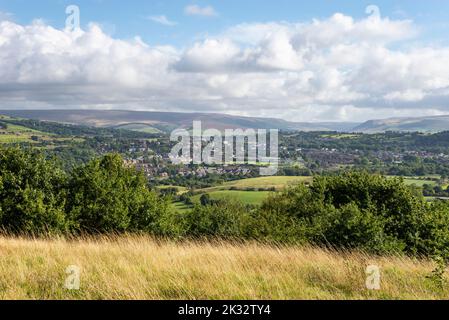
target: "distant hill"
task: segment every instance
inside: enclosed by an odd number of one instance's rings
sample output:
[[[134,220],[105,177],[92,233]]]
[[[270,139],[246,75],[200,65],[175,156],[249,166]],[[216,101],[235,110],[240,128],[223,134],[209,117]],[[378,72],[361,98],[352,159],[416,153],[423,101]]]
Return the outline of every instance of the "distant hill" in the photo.
[[[215,128],[220,130],[241,128],[294,130],[309,131],[349,131],[357,125],[356,123],[327,122],[319,123],[298,123],[272,118],[246,117],[221,114],[192,113],[152,112],[103,110],[0,110],[0,114],[13,117],[82,125],[97,127],[107,127],[120,128],[138,131],[149,132],[154,132],[161,131],[168,132],[178,128],[191,129],[193,121],[201,121],[204,129],[211,128]]]
[[[0,114],[13,117],[72,124],[99,127],[118,128],[148,133],[169,132],[177,128],[191,129],[193,121],[202,121],[203,129],[214,128],[221,130],[242,128],[291,130],[308,131],[326,131],[349,132],[375,133],[389,131],[414,132],[425,132],[434,133],[444,131],[449,131],[449,115],[443,116],[408,118],[394,118],[368,121],[364,123],[340,122],[292,122],[274,118],[251,117],[235,116],[225,114],[158,112],[111,110],[0,110]]]
[[[379,120],[370,120],[354,128],[353,131],[356,132],[373,133],[389,131],[414,132],[425,132],[434,133],[449,130],[449,115],[444,116],[423,117],[411,118],[394,118]]]

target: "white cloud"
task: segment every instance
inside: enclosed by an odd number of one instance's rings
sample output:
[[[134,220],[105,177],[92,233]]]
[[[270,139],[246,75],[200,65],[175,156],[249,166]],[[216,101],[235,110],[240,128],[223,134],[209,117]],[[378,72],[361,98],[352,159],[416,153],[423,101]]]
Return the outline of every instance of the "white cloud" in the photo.
[[[185,14],[189,15],[193,15],[211,17],[218,16],[218,14],[215,9],[211,6],[207,6],[203,7],[196,5],[189,5],[185,7]]]
[[[383,19],[370,17],[359,21],[339,13],[327,19],[298,23],[279,22],[246,24],[234,26],[214,37],[208,37],[182,50],[167,46],[150,46],[138,38],[131,40],[118,40],[106,34],[94,23],[86,30],[73,34],[37,21],[29,25],[22,25],[9,21],[0,22],[0,108],[51,107],[86,107],[175,111],[225,112],[235,114],[268,116],[300,121],[319,120],[362,120],[392,116],[449,114],[449,47],[417,46],[415,40],[419,30],[411,21]]]
[[[167,26],[176,26],[177,24],[177,22],[172,21],[168,19],[165,15],[161,15],[157,16],[152,16],[148,17],[148,19],[154,22]]]

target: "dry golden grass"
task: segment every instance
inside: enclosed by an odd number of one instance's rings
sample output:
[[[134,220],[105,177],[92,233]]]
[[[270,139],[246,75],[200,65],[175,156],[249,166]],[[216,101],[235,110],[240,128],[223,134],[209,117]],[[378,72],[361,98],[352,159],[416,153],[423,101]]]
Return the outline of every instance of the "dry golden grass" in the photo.
[[[62,240],[35,240],[0,237],[0,298],[5,299],[443,299],[449,297],[449,291],[439,287],[426,277],[435,266],[429,261],[400,257],[374,257],[361,253],[340,253],[309,247],[273,247],[255,244],[238,245],[227,243],[178,243],[167,241],[158,241],[142,236],[128,236],[72,241]],[[366,277],[365,268],[372,264],[378,265],[382,270],[381,291],[368,291],[365,286]],[[78,265],[81,269],[81,290],[67,290],[64,286],[66,276],[65,271],[68,265]]]

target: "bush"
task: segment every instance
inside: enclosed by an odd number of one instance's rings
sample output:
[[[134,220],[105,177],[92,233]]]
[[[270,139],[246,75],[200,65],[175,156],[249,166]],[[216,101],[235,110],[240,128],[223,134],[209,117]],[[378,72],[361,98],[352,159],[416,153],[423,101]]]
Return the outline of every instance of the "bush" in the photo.
[[[200,202],[202,206],[206,206],[210,204],[211,204],[211,199],[209,194],[202,194],[200,198]]]
[[[158,190],[161,195],[164,196],[175,196],[180,192],[179,188],[175,187],[166,187],[168,188],[163,188]]]
[[[123,159],[118,155],[108,155],[100,159],[94,160],[82,167],[75,169],[68,184],[68,199],[66,209],[70,217],[78,223],[78,229],[85,232],[113,232],[136,231],[159,232],[158,219],[168,211],[168,202],[149,189],[144,175],[133,168],[128,168],[123,165]]]
[[[214,237],[235,238],[244,238],[242,239],[252,238],[253,234],[254,219],[253,212],[246,206],[240,202],[229,200],[223,200],[207,206],[197,205],[189,212],[184,217],[183,222],[185,230],[185,234],[191,237],[206,237],[210,236]]]

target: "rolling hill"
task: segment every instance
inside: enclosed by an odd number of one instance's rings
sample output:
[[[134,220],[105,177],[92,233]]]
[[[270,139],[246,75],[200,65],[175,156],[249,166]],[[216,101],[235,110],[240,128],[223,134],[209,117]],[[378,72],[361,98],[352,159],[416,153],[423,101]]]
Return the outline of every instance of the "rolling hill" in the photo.
[[[0,114],[14,117],[73,124],[100,127],[129,128],[140,131],[153,132],[158,130],[168,132],[178,128],[183,128],[188,129],[192,127],[193,121],[201,121],[204,129],[211,128],[215,128],[221,130],[242,128],[294,130],[309,131],[347,131],[357,125],[356,123],[325,122],[321,123],[303,123],[289,122],[284,120],[271,118],[247,117],[219,114],[195,113],[153,112],[108,110],[0,110]]]
[[[434,133],[449,130],[449,115],[441,116],[409,118],[395,118],[375,120],[371,120],[364,123],[342,122],[294,122],[273,118],[251,117],[235,116],[223,114],[207,113],[191,113],[107,110],[0,110],[0,114],[13,117],[31,119],[96,127],[105,127],[132,130],[142,132],[155,133],[160,131],[169,132],[178,128],[191,129],[193,121],[201,121],[203,129],[214,128],[219,130],[240,128],[293,130],[306,131],[326,131],[372,133],[376,133],[388,131],[417,132],[425,132]]]
[[[358,126],[353,129],[354,132],[375,133],[389,131],[414,132],[425,132],[434,133],[449,130],[449,115],[444,116],[423,117],[411,118],[394,118],[379,120],[370,120]]]

